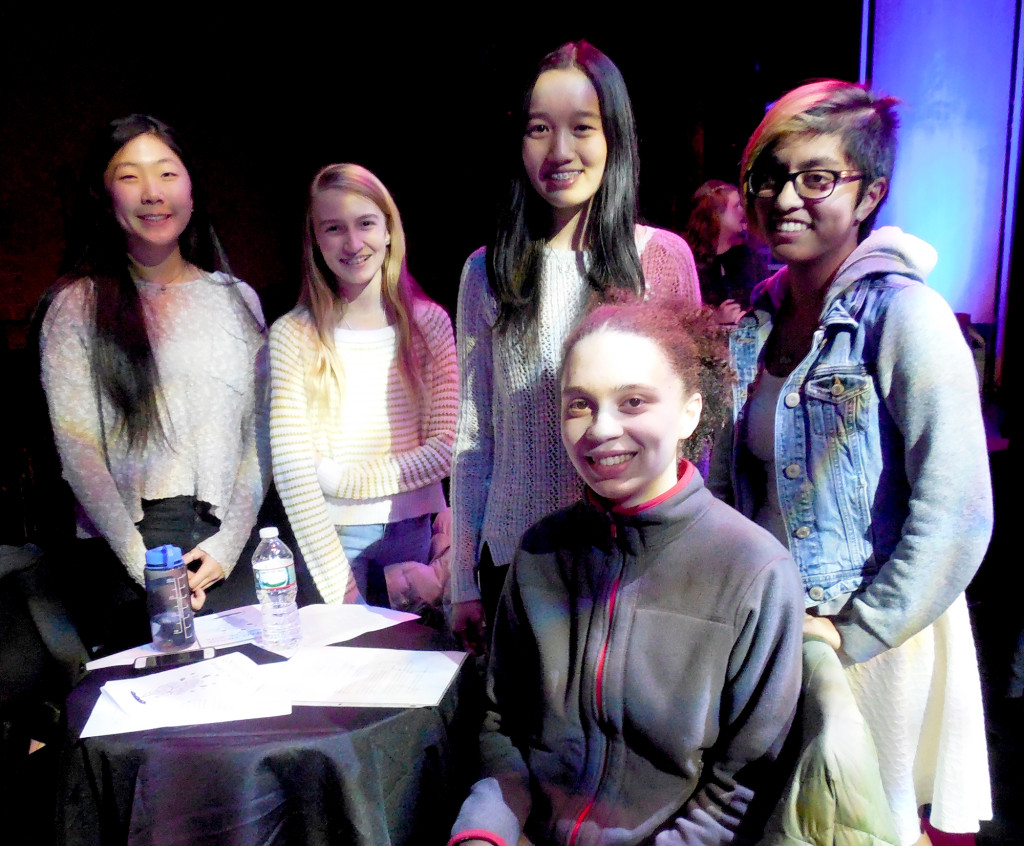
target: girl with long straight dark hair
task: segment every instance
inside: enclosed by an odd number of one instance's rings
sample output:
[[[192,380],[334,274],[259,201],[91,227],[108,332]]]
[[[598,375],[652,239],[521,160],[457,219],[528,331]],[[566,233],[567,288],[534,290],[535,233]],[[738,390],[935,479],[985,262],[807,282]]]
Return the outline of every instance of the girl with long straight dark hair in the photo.
[[[62,471],[76,499],[78,537],[98,539],[80,544],[66,567],[73,613],[90,645],[110,651],[148,641],[143,575],[146,549],[167,542],[180,546],[194,571],[189,575],[194,607],[203,607],[207,590],[230,574],[251,532],[270,479],[266,427],[257,425],[257,417],[265,414],[266,329],[256,292],[231,275],[180,141],[168,124],[143,114],[114,120],[94,144],[85,163],[83,202],[76,210],[67,270],[43,300],[40,333],[41,374]],[[210,597],[223,596],[232,592],[219,588]]]
[[[622,74],[607,56],[586,42],[568,43],[543,58],[525,90],[508,154],[514,171],[493,242],[470,257],[463,269],[457,315],[457,341],[460,375],[460,409],[453,468],[453,628],[478,649],[486,626],[484,606],[491,612],[522,531],[543,515],[578,498],[582,486],[559,443],[557,375],[563,343],[577,320],[599,301],[621,299],[666,299],[685,307],[701,303],[697,275],[690,249],[677,235],[637,224],[636,190],[639,170],[633,113]]]

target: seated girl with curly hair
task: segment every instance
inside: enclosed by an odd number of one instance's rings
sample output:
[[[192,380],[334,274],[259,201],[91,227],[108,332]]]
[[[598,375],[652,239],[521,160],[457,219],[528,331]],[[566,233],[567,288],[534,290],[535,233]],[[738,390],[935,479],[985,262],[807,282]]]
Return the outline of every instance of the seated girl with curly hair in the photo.
[[[800,686],[802,604],[797,567],[775,538],[708,493],[694,465],[679,454],[699,455],[708,434],[727,416],[731,374],[720,332],[701,315],[681,319],[677,311],[651,305],[604,305],[589,314],[568,338],[560,377],[562,441],[587,490],[580,501],[541,520],[525,533],[499,599],[488,673],[488,710],[481,736],[481,773],[456,821],[451,844],[672,844],[728,842],[757,827],[768,792],[769,774],[793,718]]]

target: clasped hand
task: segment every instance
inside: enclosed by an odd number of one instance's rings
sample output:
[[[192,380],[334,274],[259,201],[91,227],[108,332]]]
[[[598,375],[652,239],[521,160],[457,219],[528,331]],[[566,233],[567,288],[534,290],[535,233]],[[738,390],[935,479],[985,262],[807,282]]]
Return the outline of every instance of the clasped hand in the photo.
[[[190,599],[193,610],[197,611],[201,609],[205,601],[207,588],[224,578],[224,571],[220,563],[212,556],[197,546],[183,556],[183,562],[187,565],[197,561],[201,564],[195,571],[189,569],[188,578],[191,595]]]

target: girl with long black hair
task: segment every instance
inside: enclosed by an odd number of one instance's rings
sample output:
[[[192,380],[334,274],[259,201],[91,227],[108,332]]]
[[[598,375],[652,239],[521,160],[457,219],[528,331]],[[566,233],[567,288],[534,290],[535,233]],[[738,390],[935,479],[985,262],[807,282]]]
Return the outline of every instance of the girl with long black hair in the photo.
[[[700,305],[699,285],[691,251],[676,234],[637,224],[638,138],[623,76],[609,58],[586,42],[568,43],[543,58],[525,90],[514,135],[514,172],[493,243],[471,255],[463,269],[457,315],[457,342],[460,376],[460,408],[453,467],[452,628],[478,649],[485,629],[484,605],[492,610],[522,532],[542,515],[577,500],[582,486],[559,442],[557,374],[563,343],[576,322],[597,302],[618,299],[670,300],[682,307]]]
[[[143,584],[145,549],[168,542],[180,546],[193,570],[190,576],[193,606],[202,607],[208,589],[230,575],[254,524],[270,478],[265,426],[256,426],[265,409],[266,330],[258,298],[251,288],[232,277],[179,140],[169,125],[143,114],[113,120],[93,146],[85,164],[84,204],[76,210],[77,238],[67,270],[44,299],[40,336],[41,374],[62,469],[77,502],[77,536],[84,539],[65,568],[72,611],[87,642],[110,651],[148,641]]]

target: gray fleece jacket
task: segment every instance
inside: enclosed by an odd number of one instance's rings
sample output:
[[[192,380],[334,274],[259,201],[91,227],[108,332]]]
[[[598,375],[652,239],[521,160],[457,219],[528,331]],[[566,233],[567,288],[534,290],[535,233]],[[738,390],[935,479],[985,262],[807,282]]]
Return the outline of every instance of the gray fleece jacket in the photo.
[[[748,809],[789,729],[800,689],[802,603],[798,572],[787,552],[769,534],[711,496],[689,464],[678,485],[662,497],[628,512],[609,511],[590,498],[549,516],[527,531],[506,582],[495,625],[488,682],[489,709],[481,737],[482,776],[463,805],[451,842],[474,837],[514,846],[523,830],[534,844],[677,844],[730,842],[752,822]]]

